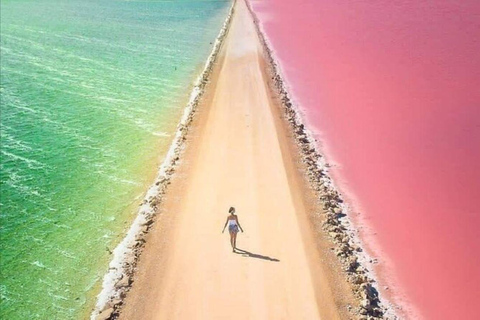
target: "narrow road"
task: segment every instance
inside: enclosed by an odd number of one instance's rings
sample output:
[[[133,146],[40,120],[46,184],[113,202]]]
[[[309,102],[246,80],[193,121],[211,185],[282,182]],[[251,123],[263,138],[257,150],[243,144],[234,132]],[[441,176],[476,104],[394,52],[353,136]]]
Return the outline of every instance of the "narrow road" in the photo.
[[[244,2],[238,0],[230,30],[221,52],[221,57],[203,108],[208,108],[196,121],[200,122],[189,146],[180,174],[184,180],[179,188],[173,181],[165,208],[157,222],[160,226],[153,230],[139,265],[139,270],[121,316],[124,320],[143,319],[320,319],[338,319],[339,315],[325,272],[322,268],[308,222],[302,191],[301,176],[296,168],[288,143],[286,131],[281,124],[279,111],[266,82],[265,64],[260,43],[250,14]],[[221,233],[230,206],[234,206],[245,233],[239,233],[237,244],[244,253],[232,253],[229,242],[228,229]],[[162,215],[175,217],[163,221]]]

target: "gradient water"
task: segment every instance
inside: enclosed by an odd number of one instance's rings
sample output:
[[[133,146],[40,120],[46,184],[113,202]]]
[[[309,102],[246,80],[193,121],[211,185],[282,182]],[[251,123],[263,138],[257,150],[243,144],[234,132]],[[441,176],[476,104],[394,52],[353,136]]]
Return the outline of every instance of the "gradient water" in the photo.
[[[1,280],[1,319],[66,319],[85,318],[92,308],[111,257],[109,253],[121,239],[135,215],[139,199],[152,181],[188,98],[194,79],[203,66],[228,11],[230,1],[161,1],[147,2],[125,1],[63,1],[59,0],[21,1],[5,1],[1,5]]]
[[[329,158],[338,164],[332,168],[336,179],[354,202],[354,213],[360,212],[358,222],[364,222],[373,229],[362,231],[377,256],[380,275],[391,287],[384,294],[394,293],[396,301],[408,298],[426,319],[480,319],[479,299],[480,293],[480,214],[480,1],[463,1],[404,0],[396,1],[372,0],[351,1],[303,0],[251,0],[253,5],[278,56],[296,99],[305,110],[309,122],[317,131]],[[406,298],[400,293],[401,286],[405,290]],[[414,315],[409,314],[405,319],[412,319]],[[391,275],[399,276],[397,282]]]

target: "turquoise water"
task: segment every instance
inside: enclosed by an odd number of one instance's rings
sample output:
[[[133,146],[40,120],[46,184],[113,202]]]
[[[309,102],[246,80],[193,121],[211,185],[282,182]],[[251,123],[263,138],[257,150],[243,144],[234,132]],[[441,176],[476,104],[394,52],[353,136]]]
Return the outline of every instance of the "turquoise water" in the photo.
[[[137,212],[137,205],[151,182],[170,142],[195,77],[202,68],[229,9],[230,1],[157,1],[153,2],[115,1],[7,1],[1,3],[1,257],[0,318],[5,319],[79,319],[87,317],[94,304],[111,256],[109,252],[119,243]]]

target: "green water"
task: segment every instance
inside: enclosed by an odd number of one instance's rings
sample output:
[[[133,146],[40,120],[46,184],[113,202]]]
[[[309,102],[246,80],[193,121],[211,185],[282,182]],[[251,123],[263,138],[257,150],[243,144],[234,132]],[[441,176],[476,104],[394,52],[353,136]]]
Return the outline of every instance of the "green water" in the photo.
[[[230,1],[163,1],[147,2],[102,0],[98,1],[6,1],[1,2],[1,187],[0,195],[1,285],[0,319],[86,319],[94,303],[111,257],[106,248],[113,249],[121,240],[137,212],[137,205],[151,182],[170,142],[193,83],[209,53],[228,11]]]

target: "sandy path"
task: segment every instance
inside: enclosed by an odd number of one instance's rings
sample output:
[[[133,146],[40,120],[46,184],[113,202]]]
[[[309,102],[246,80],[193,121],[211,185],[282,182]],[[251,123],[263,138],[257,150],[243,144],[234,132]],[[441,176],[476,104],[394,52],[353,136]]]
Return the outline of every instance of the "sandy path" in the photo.
[[[336,319],[340,316],[308,226],[306,207],[302,198],[301,176],[286,145],[288,140],[279,136],[279,113],[266,83],[262,50],[250,15],[243,1],[238,1],[229,34],[223,47],[219,64],[204,106],[209,111],[203,111],[186,155],[180,175],[184,175],[184,182],[173,182],[164,210],[151,235],[141,259],[133,287],[127,298],[121,319],[319,319]],[[228,232],[221,233],[229,206],[234,206],[245,232],[239,234],[237,246],[249,253],[241,254],[231,253]]]

